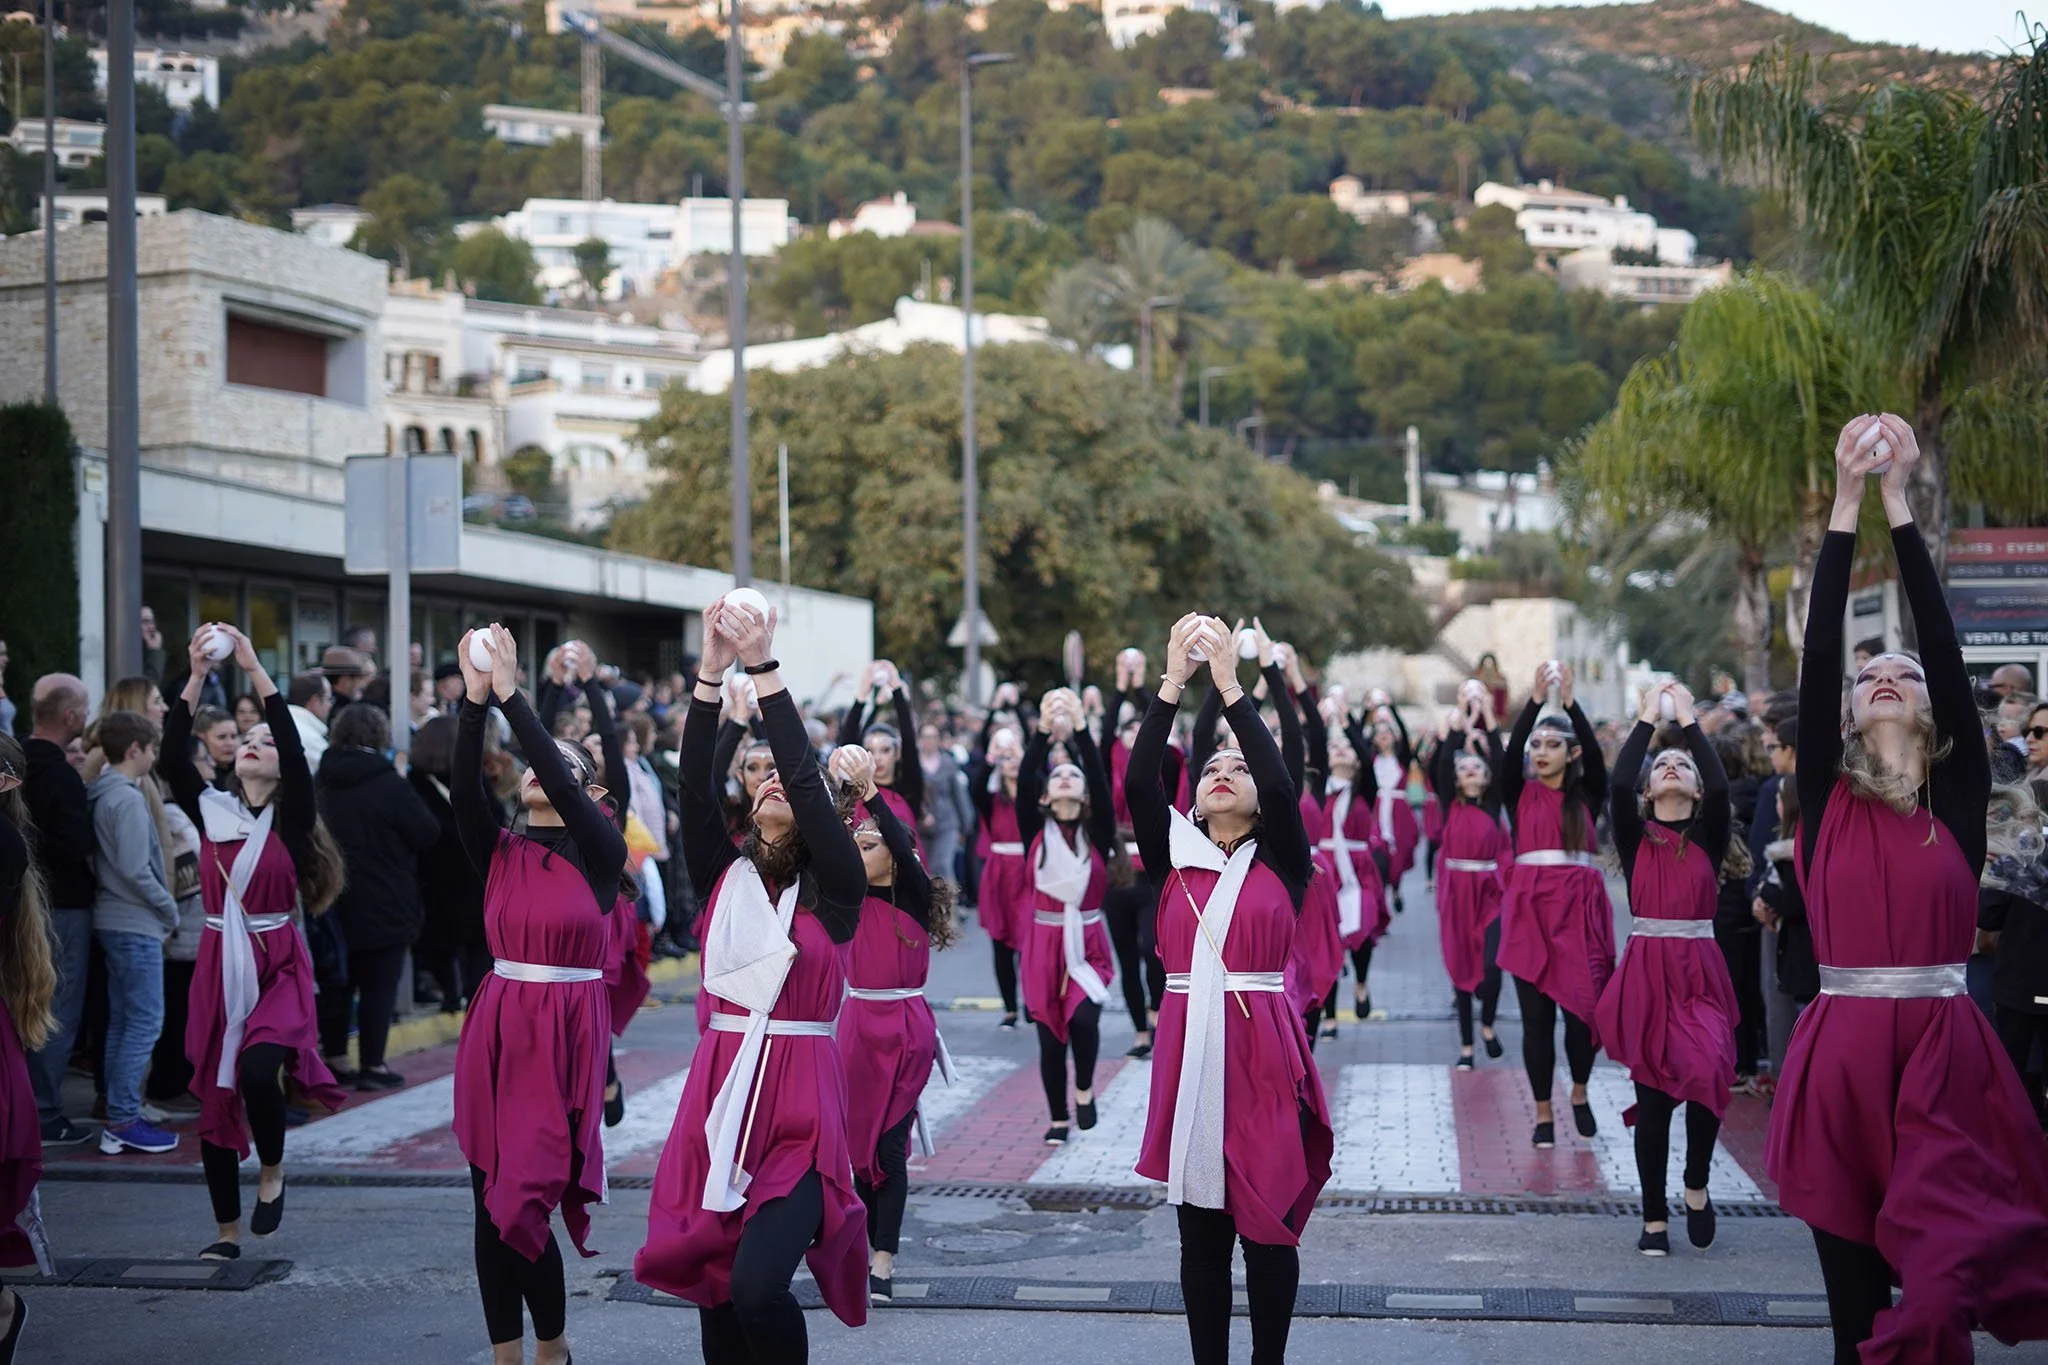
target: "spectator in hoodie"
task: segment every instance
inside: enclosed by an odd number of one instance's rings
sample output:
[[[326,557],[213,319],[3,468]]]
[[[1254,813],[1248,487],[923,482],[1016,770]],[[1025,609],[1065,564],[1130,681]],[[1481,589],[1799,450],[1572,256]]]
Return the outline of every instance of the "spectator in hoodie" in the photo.
[[[164,1024],[154,1050],[144,1091],[144,1117],[156,1122],[198,1117],[201,1107],[190,1091],[194,1070],[184,1048],[191,985],[206,921],[199,867],[200,833],[191,819],[174,801],[164,801],[161,808],[171,842],[165,847],[173,894],[179,906],[179,927],[164,943]],[[204,775],[211,758],[208,745],[197,733],[190,738],[193,761]],[[218,771],[223,776],[233,774],[233,758]]]
[[[45,887],[53,933],[53,948],[58,984],[51,1008],[53,1021],[44,1043],[29,1059],[44,1146],[76,1145],[91,1138],[91,1131],[69,1120],[61,1108],[61,1086],[82,1012],[92,938],[92,908],[97,888],[93,872],[94,832],[85,784],[68,752],[82,738],[88,713],[87,692],[80,678],[67,674],[50,674],[35,681],[30,698],[33,732],[23,745],[27,766],[23,794],[37,834],[32,855]]]
[[[309,764],[317,768],[328,744],[328,721],[332,712],[333,692],[325,674],[317,670],[296,674],[291,678],[287,692],[288,709],[298,733]]]
[[[164,1020],[164,943],[179,927],[180,917],[165,852],[166,840],[142,783],[151,781],[162,733],[156,723],[134,711],[111,711],[97,721],[97,737],[106,761],[88,794],[97,848],[93,927],[106,963],[109,1014],[105,1038],[107,1123],[100,1135],[100,1151],[112,1155],[128,1150],[159,1154],[175,1149],[177,1136],[146,1121],[142,1114],[143,1085]]]

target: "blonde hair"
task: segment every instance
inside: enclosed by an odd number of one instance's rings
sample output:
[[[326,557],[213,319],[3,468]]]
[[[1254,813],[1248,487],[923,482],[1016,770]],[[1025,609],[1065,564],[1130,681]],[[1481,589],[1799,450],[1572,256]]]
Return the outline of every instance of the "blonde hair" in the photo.
[[[2031,787],[2025,781],[1994,786],[1987,805],[1987,853],[1981,884],[1994,890],[2015,889],[2035,879],[2034,868],[2042,856],[2047,822]]]
[[[32,853],[36,831],[20,786],[0,794],[0,815],[13,823],[32,852],[19,886],[15,904],[4,917],[4,935],[0,935],[0,1003],[9,1013],[22,1049],[31,1052],[45,1045],[53,1024],[50,1008],[57,982],[50,946],[50,916],[43,883]],[[0,732],[0,767],[25,778],[28,765],[23,751],[14,737]]]
[[[1842,777],[1851,794],[1886,805],[1901,815],[1912,814],[1919,805],[1920,787],[1903,774],[1892,769],[1866,745],[1852,722],[1844,739],[1840,769]],[[1913,728],[1915,741],[1922,747],[1928,771],[1948,757],[1953,747],[1952,741],[1941,737],[1935,725],[1930,703],[1924,699],[1915,710]]]

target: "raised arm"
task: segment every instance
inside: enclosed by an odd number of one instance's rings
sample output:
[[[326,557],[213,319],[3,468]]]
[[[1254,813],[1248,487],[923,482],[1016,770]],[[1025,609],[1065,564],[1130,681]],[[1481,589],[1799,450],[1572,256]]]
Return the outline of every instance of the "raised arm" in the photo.
[[[1269,867],[1281,878],[1298,910],[1309,879],[1312,858],[1298,801],[1298,794],[1287,771],[1285,761],[1248,695],[1242,695],[1223,712],[1235,735],[1259,793],[1261,826],[1260,849]]]
[[[1306,788],[1319,806],[1326,806],[1328,797],[1327,782],[1329,771],[1328,728],[1320,712],[1318,700],[1312,687],[1294,694],[1306,743]]]
[[[1934,814],[1954,833],[1974,873],[1981,874],[1987,853],[1986,810],[1992,784],[1988,752],[1981,738],[1981,724],[1946,596],[1918,529],[1910,521],[1891,528],[1902,588],[1913,614],[1937,737],[1951,745],[1950,753],[1930,773],[1930,804]]]
[[[1729,779],[1717,753],[1696,720],[1685,726],[1683,733],[1702,781],[1702,794],[1692,832],[1692,840],[1707,852],[1714,866],[1718,868],[1727,851],[1732,831],[1732,815]]]
[[[1494,785],[1499,792],[1504,809],[1513,817],[1524,783],[1524,761],[1527,742],[1540,712],[1540,700],[1533,692],[1516,721],[1504,750],[1500,752]]]
[[[312,773],[304,752],[302,741],[284,696],[273,688],[263,699],[264,711],[278,756],[279,785],[273,801],[276,808],[275,826],[280,836],[290,842],[310,838],[317,816]],[[295,859],[303,856],[298,848],[294,848]]]
[[[1409,735],[1398,707],[1390,704],[1387,709],[1396,733],[1395,756],[1400,763],[1405,774],[1413,765],[1414,754]]]
[[[1221,691],[1211,685],[1198,708],[1190,738],[1189,767],[1198,777],[1216,751],[1216,730],[1222,716]]]
[[[1801,814],[1801,863],[1809,860],[1824,807],[1840,774],[1843,746],[1839,724],[1844,653],[1842,634],[1852,571],[1856,538],[1854,531],[1828,531],[1817,556],[1810,594],[1798,687],[1801,719],[1797,735],[1797,780]]]
[[[721,705],[716,699],[706,700],[700,693],[691,697],[677,748],[678,774],[679,835],[685,865],[700,902],[707,901],[727,867],[739,856],[722,818],[719,794],[725,772],[730,768],[729,756],[723,767],[714,767]]]
[[[868,710],[866,701],[856,696],[842,714],[837,740],[839,746],[858,745],[862,743]]]
[[[1022,842],[1027,849],[1043,830],[1046,817],[1043,802],[1050,748],[1050,737],[1041,729],[1034,728],[1027,740],[1020,765],[1015,798],[1016,816]]]
[[[1141,859],[1151,878],[1163,883],[1169,867],[1170,798],[1164,783],[1164,762],[1179,700],[1169,702],[1155,695],[1148,703],[1133,743],[1125,777],[1125,797]]]
[[[599,736],[603,762],[602,783],[615,801],[616,821],[620,828],[624,828],[630,803],[631,785],[623,753],[623,747],[609,689],[599,683],[590,683],[584,690],[592,715],[592,730]]]
[[[1655,727],[1639,718],[1618,752],[1609,803],[1609,813],[1616,846],[1625,878],[1631,879],[1643,831],[1643,821],[1637,797],[1637,788],[1648,747],[1655,735]],[[1723,786],[1725,810],[1725,780]]]
[[[930,877],[917,857],[914,838],[879,793],[865,802],[867,811],[874,820],[894,863],[894,903],[929,932],[932,912]]]
[[[734,759],[749,732],[746,726],[725,718],[718,726],[714,740],[711,764],[714,786],[722,785],[731,772]]]
[[[898,738],[898,753],[896,774],[893,787],[909,806],[915,817],[922,817],[925,800],[925,777],[918,758],[916,718],[906,688],[899,688],[894,697],[894,712]]]
[[[1605,761],[1595,729],[1574,699],[1566,708],[1568,718],[1574,730],[1575,740],[1581,751],[1582,785],[1588,803],[1596,813],[1608,800],[1609,778]]]
[[[535,690],[534,710],[545,732],[552,737],[560,711],[566,700],[567,690],[565,686],[551,677],[544,676]]]
[[[485,726],[488,720],[488,705],[465,697],[457,716],[457,733],[450,768],[450,802],[459,842],[480,879],[487,880],[500,835],[499,810],[487,791],[482,765]]]
[[[1113,796],[1105,761],[1091,733],[1084,724],[1075,729],[1074,745],[1089,793],[1088,831],[1091,843],[1108,858],[1116,843],[1116,826]]]
[[[499,695],[499,706],[519,742],[527,762],[580,854],[586,879],[601,909],[608,911],[617,898],[627,853],[620,826],[579,784],[553,740],[521,692],[509,688],[509,695]]]
[[[1262,675],[1267,683],[1281,731],[1281,751],[1285,770],[1298,795],[1306,786],[1305,773],[1306,751],[1300,715],[1287,686],[1283,671],[1276,663],[1262,668]]]
[[[207,786],[191,759],[192,710],[184,695],[179,695],[172,703],[165,717],[156,770],[168,786],[174,802],[196,826],[203,827],[198,798]]]
[[[760,691],[762,716],[786,798],[811,857],[810,869],[818,890],[817,916],[836,944],[851,940],[866,893],[866,874],[859,850],[841,817],[810,744],[798,707],[785,688],[778,685],[771,690],[764,682]]]

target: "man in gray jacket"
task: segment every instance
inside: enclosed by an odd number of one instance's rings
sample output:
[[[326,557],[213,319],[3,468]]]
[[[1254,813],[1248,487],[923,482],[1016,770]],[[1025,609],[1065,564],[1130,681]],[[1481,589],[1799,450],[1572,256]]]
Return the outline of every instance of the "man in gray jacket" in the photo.
[[[178,1136],[146,1121],[142,1114],[142,1088],[164,1018],[164,942],[178,928],[179,914],[154,811],[141,783],[151,782],[161,737],[158,725],[138,713],[118,711],[100,717],[97,737],[108,762],[88,791],[97,845],[93,927],[107,966],[109,1014],[105,1040],[107,1123],[100,1136],[100,1151],[112,1155],[125,1149],[153,1153],[172,1151]]]
[[[944,748],[938,724],[927,720],[918,731],[918,759],[925,777],[925,808],[920,814],[920,826],[931,861],[930,874],[959,884],[958,854],[975,833],[976,818],[963,769]]]

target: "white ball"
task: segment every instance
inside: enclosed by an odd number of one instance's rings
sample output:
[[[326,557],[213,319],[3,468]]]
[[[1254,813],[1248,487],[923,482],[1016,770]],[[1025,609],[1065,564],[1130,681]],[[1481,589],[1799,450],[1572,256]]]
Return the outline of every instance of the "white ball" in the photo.
[[[1659,715],[1665,721],[1673,721],[1676,717],[1676,704],[1674,699],[1668,692],[1660,695],[1659,702]]]
[[[1874,460],[1869,472],[1874,475],[1880,475],[1888,469],[1891,463],[1891,449],[1888,439],[1881,438],[1875,444],[1870,452]]]
[[[730,606],[742,606],[752,611],[765,621],[768,615],[769,607],[767,600],[763,594],[751,587],[737,587],[725,595],[725,603]]]
[[[1246,660],[1254,659],[1258,656],[1259,648],[1255,632],[1249,628],[1239,631],[1237,644],[1239,657]]]
[[[207,658],[216,662],[226,660],[235,651],[235,642],[231,636],[216,626],[209,626],[201,646]]]
[[[488,671],[493,668],[495,661],[495,653],[491,637],[480,631],[471,636],[468,652],[471,666],[478,671]]]

